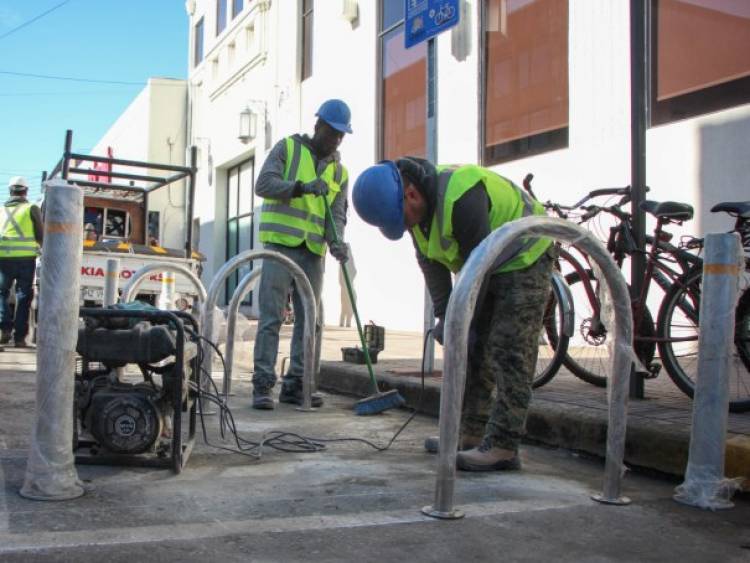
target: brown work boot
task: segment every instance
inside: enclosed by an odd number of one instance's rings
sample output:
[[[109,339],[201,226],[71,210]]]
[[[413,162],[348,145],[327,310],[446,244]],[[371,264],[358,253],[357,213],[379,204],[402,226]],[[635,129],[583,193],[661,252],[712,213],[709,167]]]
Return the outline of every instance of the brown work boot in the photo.
[[[483,436],[477,436],[461,435],[459,438],[458,450],[461,451],[470,449],[480,445],[482,442]],[[425,439],[424,444],[424,448],[428,453],[437,454],[439,450],[439,436],[432,436]]]
[[[521,463],[517,452],[499,447],[491,447],[483,444],[478,447],[457,453],[457,468],[463,470],[470,471],[521,470]]]

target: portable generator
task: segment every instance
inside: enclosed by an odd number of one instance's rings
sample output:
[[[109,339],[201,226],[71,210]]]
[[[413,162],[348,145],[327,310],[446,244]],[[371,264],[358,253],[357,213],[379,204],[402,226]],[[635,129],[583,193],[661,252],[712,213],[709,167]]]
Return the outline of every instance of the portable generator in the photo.
[[[170,467],[178,474],[184,466],[193,447],[196,425],[196,409],[198,381],[198,327],[194,318],[187,313],[163,311],[147,306],[80,309],[83,323],[79,330],[77,348],[80,357],[75,374],[74,415],[74,449],[77,463]]]

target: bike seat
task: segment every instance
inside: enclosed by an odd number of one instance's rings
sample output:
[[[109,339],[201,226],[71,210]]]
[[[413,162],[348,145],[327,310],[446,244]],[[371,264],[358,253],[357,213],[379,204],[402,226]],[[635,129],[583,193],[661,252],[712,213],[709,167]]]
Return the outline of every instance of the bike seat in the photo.
[[[742,202],[723,202],[717,204],[711,208],[711,212],[724,212],[736,215],[746,219],[750,219],[750,201],[746,201]]]
[[[679,221],[686,221],[692,219],[694,214],[694,210],[692,206],[687,204],[669,201],[661,202],[646,200],[640,206],[642,210],[660,219],[667,219]]]

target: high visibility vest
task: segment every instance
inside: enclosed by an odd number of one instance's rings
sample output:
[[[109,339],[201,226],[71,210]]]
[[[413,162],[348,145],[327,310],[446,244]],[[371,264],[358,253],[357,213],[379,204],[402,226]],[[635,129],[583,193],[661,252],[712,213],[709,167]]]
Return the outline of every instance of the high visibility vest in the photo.
[[[454,204],[471,188],[481,181],[487,192],[490,201],[489,218],[490,227],[493,231],[508,222],[525,216],[545,214],[544,207],[510,181],[487,169],[474,165],[465,165],[460,167],[438,166],[438,172],[436,209],[429,229],[429,240],[425,237],[417,224],[410,230],[421,254],[442,264],[452,272],[457,273],[465,263],[459,252],[459,246],[453,234],[452,216]],[[496,273],[520,270],[532,265],[546,250],[551,243],[550,239],[528,237],[517,240],[505,249],[496,262],[501,264]]]
[[[4,207],[5,218],[0,237],[0,258],[11,258],[36,257],[39,253],[39,248],[34,235],[34,228],[31,216],[31,203],[11,203]]]
[[[324,256],[326,251],[325,234],[325,205],[320,196],[308,194],[296,197],[285,200],[266,198],[262,206],[259,229],[261,242],[269,242],[291,247],[295,247],[304,243],[309,250],[317,255]],[[286,140],[286,149],[287,155],[284,176],[285,180],[307,183],[318,177],[313,156],[307,146],[289,136]],[[326,197],[331,206],[336,196],[341,190],[341,185],[348,179],[348,173],[345,167],[339,163],[331,162],[319,177],[328,185],[329,191]]]

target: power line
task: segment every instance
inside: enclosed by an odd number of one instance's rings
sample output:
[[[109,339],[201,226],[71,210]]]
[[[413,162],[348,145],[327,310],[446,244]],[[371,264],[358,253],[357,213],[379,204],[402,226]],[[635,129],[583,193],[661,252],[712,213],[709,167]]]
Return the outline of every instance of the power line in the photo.
[[[0,93],[0,97],[18,97],[41,96],[79,95],[132,95],[124,89],[123,90],[85,91],[70,92],[64,91],[34,92],[3,93]]]
[[[0,74],[25,77],[69,81],[91,83],[111,84],[144,86],[146,82],[137,82],[119,81],[105,80],[82,78],[40,74],[28,73],[0,70]]]
[[[17,175],[21,172],[38,172],[38,169],[31,169],[27,168],[25,169],[15,169],[11,170],[5,169],[0,169],[0,175],[5,174],[13,175]]]
[[[23,28],[40,19],[46,15],[68,3],[71,0],[65,0],[57,5],[27,21],[1,35],[0,36],[0,40]]]

